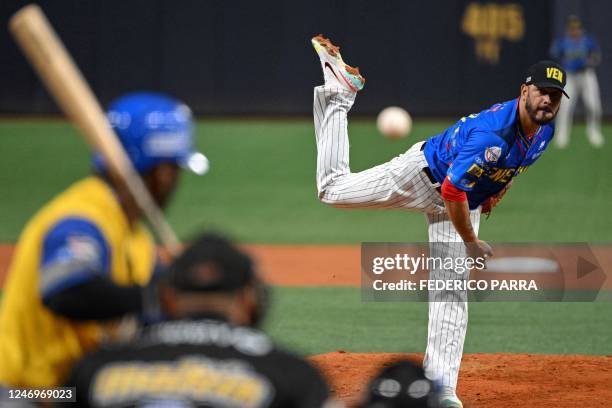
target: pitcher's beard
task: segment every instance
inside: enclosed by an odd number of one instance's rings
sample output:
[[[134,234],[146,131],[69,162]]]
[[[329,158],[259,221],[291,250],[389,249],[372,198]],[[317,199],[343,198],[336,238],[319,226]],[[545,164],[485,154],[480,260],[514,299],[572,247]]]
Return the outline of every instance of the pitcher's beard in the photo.
[[[545,115],[538,119],[538,115],[539,109],[534,109],[532,105],[531,105],[529,101],[527,101],[525,106],[528,114],[532,120],[536,123],[540,125],[544,125],[548,123],[554,119],[556,115],[557,114],[553,112],[553,113],[552,117],[548,118],[547,119]]]

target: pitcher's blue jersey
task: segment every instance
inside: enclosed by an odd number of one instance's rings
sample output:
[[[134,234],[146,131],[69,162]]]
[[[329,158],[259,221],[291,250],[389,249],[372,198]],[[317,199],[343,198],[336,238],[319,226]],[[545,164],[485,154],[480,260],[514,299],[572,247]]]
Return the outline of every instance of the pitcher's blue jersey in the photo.
[[[516,175],[523,172],[540,157],[553,137],[554,127],[551,123],[542,126],[530,140],[520,128],[518,118],[518,99],[494,105],[478,114],[472,114],[462,119],[442,133],[428,139],[424,150],[424,154],[434,178],[441,184],[447,176],[458,189],[466,191],[470,209],[475,209],[487,199],[502,190],[507,183]]]

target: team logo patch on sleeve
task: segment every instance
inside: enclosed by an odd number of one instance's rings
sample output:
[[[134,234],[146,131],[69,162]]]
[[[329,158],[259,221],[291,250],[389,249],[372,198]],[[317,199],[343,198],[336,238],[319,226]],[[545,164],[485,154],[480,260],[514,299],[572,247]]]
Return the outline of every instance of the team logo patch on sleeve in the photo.
[[[498,146],[491,146],[493,147],[488,147],[485,151],[485,160],[488,162],[492,163],[496,163],[499,159],[500,158],[502,149]]]
[[[84,235],[73,235],[67,238],[67,244],[65,248],[66,253],[74,260],[78,260],[85,263],[98,266],[101,258],[101,249],[97,242],[91,237]]]

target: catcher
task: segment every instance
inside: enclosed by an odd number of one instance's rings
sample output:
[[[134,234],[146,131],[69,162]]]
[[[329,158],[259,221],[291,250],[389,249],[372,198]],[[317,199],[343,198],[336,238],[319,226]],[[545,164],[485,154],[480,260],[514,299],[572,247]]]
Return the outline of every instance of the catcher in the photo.
[[[284,407],[307,408],[336,406],[330,398],[329,388],[319,372],[305,360],[276,346],[269,337],[257,328],[265,316],[268,300],[266,284],[261,281],[255,265],[251,257],[221,235],[203,234],[196,239],[172,264],[159,286],[161,302],[166,318],[143,329],[133,341],[119,346],[104,348],[90,355],[77,364],[66,385],[76,386],[76,398],[80,407],[242,407],[265,408]]]
[[[115,184],[108,175],[107,166],[96,154],[93,161],[94,174],[74,184],[42,208],[27,224],[18,241],[9,271],[0,309],[0,402],[3,387],[51,387],[61,385],[75,361],[106,339],[113,338],[117,333],[118,319],[129,314],[154,319],[156,302],[149,285],[155,270],[159,269],[154,243],[145,227],[140,223],[141,213],[124,186]],[[149,93],[134,93],[119,99],[110,106],[108,117],[122,144],[155,200],[163,209],[179,181],[180,165],[190,165],[193,171],[203,170],[193,165],[206,159],[192,150],[192,118],[188,107],[165,95]]]

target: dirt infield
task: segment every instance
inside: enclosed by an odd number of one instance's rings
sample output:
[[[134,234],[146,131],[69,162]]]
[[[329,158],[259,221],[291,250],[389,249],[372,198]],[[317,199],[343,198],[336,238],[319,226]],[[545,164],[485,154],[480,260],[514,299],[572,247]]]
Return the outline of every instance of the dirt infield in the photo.
[[[360,285],[360,246],[326,246],[306,245],[302,246],[282,245],[244,245],[246,249],[254,255],[265,280],[273,285],[286,286],[351,286],[356,287]],[[0,244],[0,288],[3,285],[14,247],[12,244]]]
[[[530,407],[551,408],[601,407],[608,406],[612,398],[612,356],[576,356],[513,354],[475,354],[464,356],[458,385],[459,395],[467,408],[489,407],[502,408]],[[409,358],[418,361],[422,360],[422,354],[347,353],[336,352],[311,357],[311,361],[321,368],[330,381],[337,396],[352,406],[359,400],[362,391],[370,378],[378,372],[383,364],[402,358]]]
[[[583,407],[608,406],[612,400],[612,356],[580,356],[512,354],[475,354],[464,356],[459,383],[459,393],[467,407],[556,407]],[[288,246],[247,245],[244,247],[253,253],[266,280],[274,285],[287,286],[343,286],[358,287],[360,283],[360,246]],[[310,357],[312,361],[319,366],[329,379],[335,394],[351,406],[358,400],[369,378],[377,372],[384,363],[406,357],[422,361],[421,354],[349,353],[342,351]],[[3,281],[13,249],[12,245],[0,245],[0,288]],[[608,265],[612,264],[609,248],[604,251],[595,251],[599,260]]]

